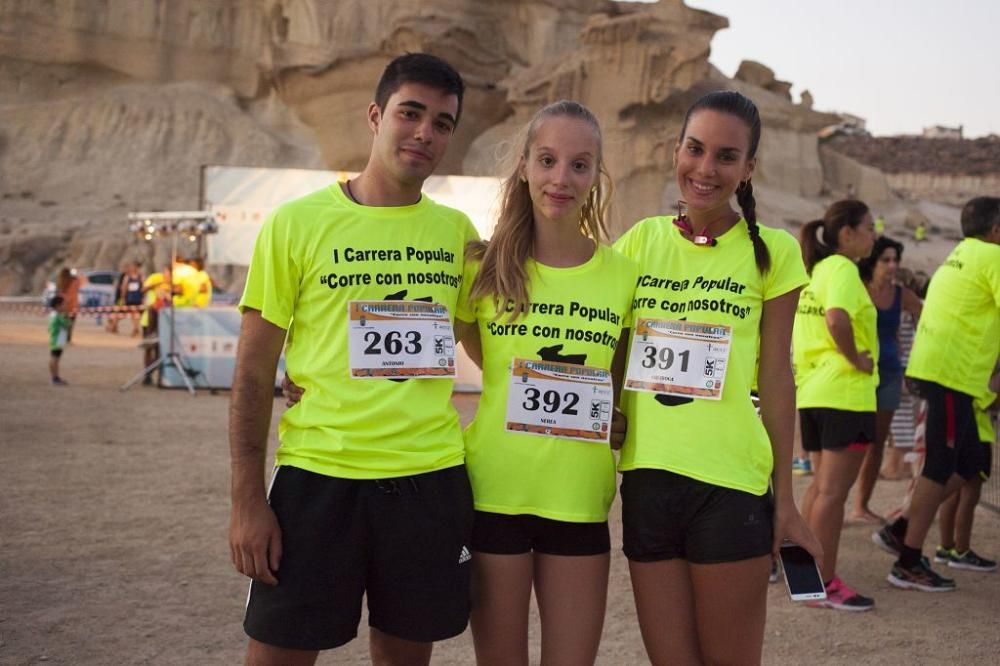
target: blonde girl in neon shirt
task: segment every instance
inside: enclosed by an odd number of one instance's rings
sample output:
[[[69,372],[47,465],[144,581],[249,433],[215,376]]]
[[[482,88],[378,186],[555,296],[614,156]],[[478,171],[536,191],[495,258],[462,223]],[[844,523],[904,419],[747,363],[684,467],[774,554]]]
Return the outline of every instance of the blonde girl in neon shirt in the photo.
[[[757,223],[752,181],[762,125],[754,102],[737,92],[715,92],[702,97],[688,110],[674,153],[678,186],[687,206],[685,217],[661,216],[640,221],[614,245],[639,263],[629,375],[621,401],[629,422],[620,464],[624,542],[643,641],[652,664],[759,663],[763,642],[769,574],[773,557],[785,538],[800,544],[819,558],[822,552],[793,504],[791,471],[794,419],[794,388],[790,363],[790,337],[799,290],[807,280],[795,238]],[[634,368],[649,358],[638,328],[647,318],[726,331],[728,358],[705,362],[705,373],[720,379],[715,399],[629,390]],[[760,419],[756,414],[750,396],[759,348]],[[661,352],[651,360],[688,372],[677,357]]]
[[[591,112],[577,102],[560,101],[541,109],[530,123],[515,172],[502,183],[499,219],[490,241],[471,246],[467,265],[457,319],[474,322],[482,349],[483,393],[475,419],[465,432],[466,458],[476,509],[472,542],[473,586],[472,629],[478,665],[528,664],[528,619],[533,589],[541,618],[541,664],[588,664],[596,659],[605,613],[610,552],[607,516],[615,491],[614,457],[607,443],[583,441],[505,431],[510,399],[526,409],[534,407],[530,394],[525,401],[511,391],[513,358],[569,363],[610,370],[629,313],[637,275],[636,265],[607,246],[604,219],[608,182],[604,171],[600,127]],[[582,407],[593,409],[590,391],[580,391]]]

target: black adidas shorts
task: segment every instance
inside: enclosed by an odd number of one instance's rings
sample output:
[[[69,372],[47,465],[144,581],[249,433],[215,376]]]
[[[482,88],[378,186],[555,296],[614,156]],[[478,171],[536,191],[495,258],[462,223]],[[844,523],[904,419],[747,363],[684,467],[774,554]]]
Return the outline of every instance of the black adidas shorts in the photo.
[[[283,553],[275,587],[252,581],[244,624],[247,635],[263,643],[286,648],[321,651],[342,645],[356,637],[363,595],[367,595],[369,625],[398,638],[423,642],[442,640],[462,633],[467,626],[470,606],[470,542],[473,514],[471,489],[464,465],[410,477],[376,480],[356,480],[330,477],[288,466],[277,468],[268,499],[281,528]]]
[[[577,523],[554,520],[532,515],[508,515],[489,512],[475,511],[472,545],[474,551],[493,554],[522,554],[533,552],[552,555],[575,556],[585,556],[602,554],[610,552],[610,535],[607,521],[599,523]]]
[[[745,492],[713,485],[668,471],[644,468],[623,472],[621,488],[623,532],[623,552],[630,561],[649,562],[679,558],[695,564],[710,564],[739,561],[771,553],[773,534],[773,503],[769,493],[759,496]]]

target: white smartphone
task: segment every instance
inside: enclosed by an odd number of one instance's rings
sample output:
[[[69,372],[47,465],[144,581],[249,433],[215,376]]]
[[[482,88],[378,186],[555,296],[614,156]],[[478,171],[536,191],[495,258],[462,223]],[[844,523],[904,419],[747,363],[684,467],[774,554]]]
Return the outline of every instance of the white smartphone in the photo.
[[[811,554],[802,547],[791,542],[786,542],[779,548],[779,555],[782,565],[786,587],[792,601],[822,600],[827,597],[817,564]]]

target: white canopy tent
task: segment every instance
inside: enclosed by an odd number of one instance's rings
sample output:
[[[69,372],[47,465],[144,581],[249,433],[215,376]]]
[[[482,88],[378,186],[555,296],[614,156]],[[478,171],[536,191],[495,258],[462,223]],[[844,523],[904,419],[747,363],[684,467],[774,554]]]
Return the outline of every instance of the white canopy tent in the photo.
[[[248,266],[254,243],[261,226],[271,211],[280,204],[356,175],[352,172],[296,169],[217,166],[204,166],[202,174],[202,208],[214,214],[219,227],[218,233],[208,240],[208,263]],[[432,176],[425,183],[424,192],[436,202],[462,211],[469,216],[482,238],[489,238],[495,217],[500,179],[491,177]]]

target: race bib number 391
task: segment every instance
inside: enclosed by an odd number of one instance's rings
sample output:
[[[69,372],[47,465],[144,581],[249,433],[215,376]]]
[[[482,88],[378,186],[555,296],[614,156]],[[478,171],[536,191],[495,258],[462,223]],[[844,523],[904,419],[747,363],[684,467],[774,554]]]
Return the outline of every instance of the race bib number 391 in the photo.
[[[505,431],[587,441],[608,442],[613,402],[613,392],[610,372],[601,368],[564,363],[514,358],[512,365],[506,413]]]
[[[732,334],[731,326],[683,321],[639,318],[636,323],[624,389],[651,392],[668,395],[716,400],[721,400],[723,390]]]
[[[453,378],[455,374],[455,345],[454,334],[447,307],[418,301],[350,301],[348,305],[348,327],[350,370],[352,378]]]

